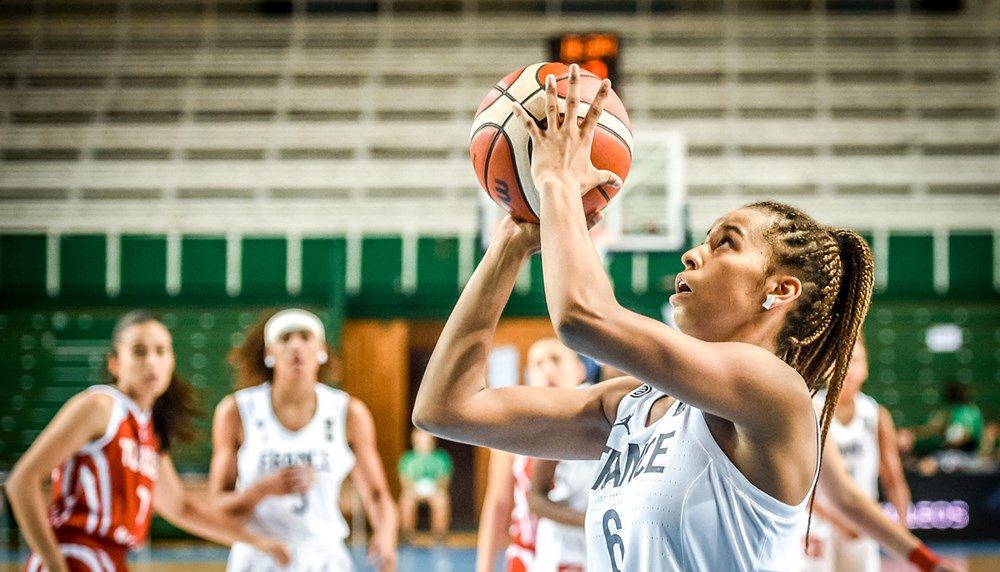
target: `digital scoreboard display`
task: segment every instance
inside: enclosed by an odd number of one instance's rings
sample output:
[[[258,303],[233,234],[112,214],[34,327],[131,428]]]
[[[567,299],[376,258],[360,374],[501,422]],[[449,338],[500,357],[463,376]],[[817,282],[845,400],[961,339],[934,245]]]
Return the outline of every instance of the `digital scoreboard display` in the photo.
[[[621,94],[621,88],[618,84],[618,60],[620,52],[620,38],[616,33],[568,33],[561,36],[557,36],[550,39],[550,61],[557,61],[568,64],[575,63],[584,69],[602,78],[610,78],[616,92]]]

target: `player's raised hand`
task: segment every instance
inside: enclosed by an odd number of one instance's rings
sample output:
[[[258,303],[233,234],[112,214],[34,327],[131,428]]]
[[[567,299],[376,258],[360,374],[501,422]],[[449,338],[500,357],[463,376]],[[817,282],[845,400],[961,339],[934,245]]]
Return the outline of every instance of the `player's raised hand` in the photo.
[[[546,124],[544,128],[536,123],[533,117],[519,105],[514,106],[515,117],[522,122],[532,139],[531,173],[536,186],[542,192],[552,185],[567,185],[578,190],[582,194],[600,185],[608,185],[616,188],[622,185],[622,179],[612,171],[596,169],[591,160],[591,149],[595,131],[611,86],[609,80],[604,80],[583,121],[578,123],[577,117],[580,101],[580,67],[573,63],[570,67],[565,115],[560,116],[555,76],[549,75],[545,79],[546,97]]]
[[[512,249],[523,254],[532,254],[541,250],[540,233],[540,226],[536,223],[524,222],[513,219],[510,215],[506,215],[499,223],[494,233],[493,241],[502,243],[505,248]],[[603,220],[603,213],[597,212],[587,218],[588,229],[592,228]]]

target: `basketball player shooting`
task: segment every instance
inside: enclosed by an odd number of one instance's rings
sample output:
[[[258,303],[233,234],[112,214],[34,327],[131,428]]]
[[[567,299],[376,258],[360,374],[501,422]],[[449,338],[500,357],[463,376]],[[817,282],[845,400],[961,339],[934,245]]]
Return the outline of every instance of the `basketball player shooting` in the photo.
[[[588,110],[580,109],[578,68],[572,65],[562,114],[554,77],[547,78],[546,129],[523,109],[514,108],[533,140],[532,176],[541,196],[540,226],[504,219],[451,315],[428,366],[414,408],[414,423],[444,437],[529,455],[559,459],[602,459],[591,489],[585,522],[588,566],[600,570],[788,570],[799,542],[797,526],[804,517],[820,469],[822,449],[854,344],[870,302],[873,279],[872,252],[856,232],[825,227],[795,208],[772,202],[756,203],[726,214],[716,221],[704,242],[683,254],[684,271],[677,278],[677,292],[670,298],[679,331],[620,306],[588,234],[580,194],[598,185],[621,186],[617,174],[595,168],[589,159],[592,134],[610,85],[606,80]],[[541,249],[546,299],[554,328],[568,347],[629,374],[584,390],[515,387],[490,390],[485,383],[485,367],[495,328],[523,264]],[[829,395],[817,420],[810,393],[826,385]]]

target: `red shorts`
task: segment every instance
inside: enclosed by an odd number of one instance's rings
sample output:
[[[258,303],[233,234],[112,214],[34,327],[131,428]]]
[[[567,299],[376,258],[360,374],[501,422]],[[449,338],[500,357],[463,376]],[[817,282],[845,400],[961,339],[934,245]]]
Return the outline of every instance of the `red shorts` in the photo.
[[[128,570],[126,554],[128,549],[124,546],[80,534],[65,533],[61,531],[57,531],[60,550],[67,563],[70,572],[124,572]],[[25,563],[24,572],[41,572],[46,570],[41,559],[34,552]]]

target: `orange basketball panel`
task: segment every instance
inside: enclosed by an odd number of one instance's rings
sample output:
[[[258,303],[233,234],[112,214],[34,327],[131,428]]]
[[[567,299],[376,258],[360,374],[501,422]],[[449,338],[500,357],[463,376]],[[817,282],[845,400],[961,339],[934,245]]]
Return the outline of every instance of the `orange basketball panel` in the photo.
[[[488,160],[488,167],[486,172],[487,182],[486,188],[488,193],[495,202],[506,209],[517,219],[532,222],[538,222],[538,218],[528,204],[519,179],[513,156],[511,144],[505,133],[501,132],[494,144]]]
[[[598,125],[595,131],[593,144],[591,150],[591,159],[594,165],[600,169],[613,171],[624,180],[629,172],[632,160],[631,152],[627,144],[611,131],[603,126]]]
[[[489,150],[497,136],[499,130],[496,126],[490,125],[486,125],[481,128],[474,134],[470,143],[470,154],[476,175],[482,188],[487,189],[486,181],[487,161]]]

